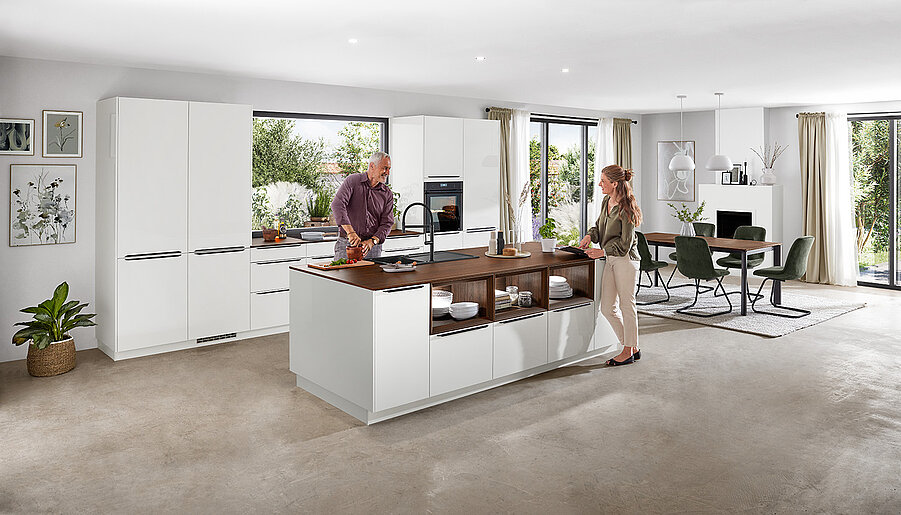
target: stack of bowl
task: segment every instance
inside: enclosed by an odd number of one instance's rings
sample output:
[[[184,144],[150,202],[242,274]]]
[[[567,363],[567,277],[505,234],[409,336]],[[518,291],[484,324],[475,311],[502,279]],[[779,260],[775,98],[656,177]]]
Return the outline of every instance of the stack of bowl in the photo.
[[[440,290],[433,290],[432,295],[432,314],[433,318],[439,318],[449,314],[451,305],[453,298],[453,293],[448,291]]]
[[[474,317],[478,313],[479,307],[478,303],[474,302],[458,302],[450,305],[450,315],[456,320],[462,320]]]
[[[549,295],[550,299],[565,299],[573,296],[573,290],[564,276],[550,276],[549,281]]]

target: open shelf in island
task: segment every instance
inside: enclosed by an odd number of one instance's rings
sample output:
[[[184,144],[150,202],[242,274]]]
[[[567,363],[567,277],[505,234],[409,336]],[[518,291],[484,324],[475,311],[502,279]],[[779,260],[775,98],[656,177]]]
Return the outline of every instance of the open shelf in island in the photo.
[[[462,320],[455,320],[448,315],[439,319],[432,319],[431,324],[430,335],[474,326],[484,323],[490,323],[494,314],[493,276],[472,279],[432,285],[432,291],[443,290],[453,293],[453,303],[464,302],[474,302],[478,304],[478,312],[473,318]]]

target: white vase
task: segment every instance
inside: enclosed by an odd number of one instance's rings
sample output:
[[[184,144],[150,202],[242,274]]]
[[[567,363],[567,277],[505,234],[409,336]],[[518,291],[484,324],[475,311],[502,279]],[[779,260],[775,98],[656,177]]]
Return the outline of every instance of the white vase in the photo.
[[[542,238],[541,241],[542,252],[547,253],[551,253],[555,252],[556,238]]]
[[[680,233],[681,236],[696,236],[696,235],[692,222],[682,222]]]
[[[763,173],[760,180],[760,184],[769,185],[773,185],[776,181],[776,177],[774,173],[772,168],[764,168]]]

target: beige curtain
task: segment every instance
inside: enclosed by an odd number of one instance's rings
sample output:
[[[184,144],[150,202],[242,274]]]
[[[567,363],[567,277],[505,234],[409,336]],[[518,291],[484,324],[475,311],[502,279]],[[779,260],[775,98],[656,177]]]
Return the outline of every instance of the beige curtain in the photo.
[[[631,135],[631,130],[632,120],[628,119],[614,118],[613,128],[615,157],[615,163],[626,169],[632,169]]]
[[[513,175],[513,171],[510,166],[510,135],[513,113],[513,109],[490,107],[488,115],[489,120],[499,120],[500,124],[500,193],[499,197],[500,221],[499,229],[506,235],[511,235],[514,228],[514,214],[512,206],[506,201],[509,197],[514,203],[519,192],[511,193],[512,187],[516,184]]]
[[[818,283],[828,283],[827,259],[826,245],[828,238],[826,231],[826,214],[823,208],[826,192],[825,172],[827,151],[826,144],[826,118],[824,112],[818,113],[800,113],[798,117],[802,204],[802,218],[804,222],[804,234],[814,236],[815,240],[808,259],[807,273],[802,279],[807,282]]]

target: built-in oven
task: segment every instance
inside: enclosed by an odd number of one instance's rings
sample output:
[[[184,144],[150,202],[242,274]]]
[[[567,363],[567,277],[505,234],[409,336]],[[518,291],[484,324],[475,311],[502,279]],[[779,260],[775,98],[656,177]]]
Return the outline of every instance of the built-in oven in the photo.
[[[435,226],[435,232],[462,231],[463,181],[441,181],[439,182],[424,182],[424,202],[432,213],[433,220],[437,222]]]

